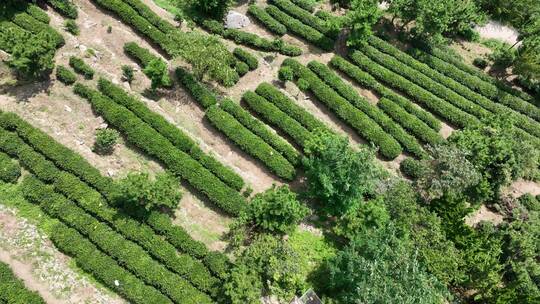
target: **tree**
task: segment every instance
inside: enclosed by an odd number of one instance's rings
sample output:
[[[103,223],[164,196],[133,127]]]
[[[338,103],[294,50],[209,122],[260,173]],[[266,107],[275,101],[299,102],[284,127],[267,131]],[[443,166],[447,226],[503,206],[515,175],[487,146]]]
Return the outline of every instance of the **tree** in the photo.
[[[162,60],[157,58],[150,61],[143,71],[145,75],[149,77],[151,81],[151,89],[155,91],[158,87],[169,86],[171,85],[171,80],[169,77],[167,64]]]
[[[195,10],[204,15],[218,20],[223,18],[228,11],[230,7],[235,1],[230,0],[198,0],[196,1],[192,1],[191,4]]]
[[[378,181],[382,178],[383,172],[375,162],[375,150],[370,148],[362,148],[358,151],[353,150],[349,147],[348,138],[322,130],[317,130],[305,144],[305,156],[303,160],[303,165],[305,169],[308,189],[307,194],[319,201],[330,214],[335,215],[343,214],[366,194],[372,194]]]
[[[11,56],[7,63],[17,71],[20,76],[24,78],[42,78],[49,74],[54,69],[54,57],[56,50],[56,43],[52,35],[46,31],[42,31],[36,34],[30,34],[26,32],[13,31],[8,29],[5,34],[7,37],[0,38],[0,40],[12,41]]]
[[[516,53],[516,57],[513,63],[513,73],[525,79],[530,80],[540,80],[540,33],[529,36],[523,39],[521,45],[518,49]]]
[[[332,296],[339,303],[439,303],[443,303],[449,294],[443,285],[423,268],[408,239],[399,236],[399,232],[392,224],[378,229],[370,230],[358,235],[347,247],[324,265],[324,270],[327,275],[327,284],[324,294]]]
[[[130,173],[124,178],[116,182],[114,197],[114,201],[119,205],[123,206],[129,209],[142,207],[147,210],[162,208],[174,209],[177,207],[182,195],[179,187],[179,183],[175,176],[170,173],[166,172],[157,174],[154,180],[150,180],[148,173]]]
[[[119,138],[119,132],[113,129],[106,128],[97,130],[96,135],[96,139],[94,145],[94,150],[98,153],[107,154],[111,154]]]
[[[344,22],[343,26],[350,29],[350,34],[347,40],[347,46],[358,47],[364,44],[369,36],[373,35],[373,26],[378,22],[382,15],[381,11],[378,7],[378,0],[352,0],[350,4],[350,9],[344,18]]]
[[[382,201],[382,197],[378,197],[378,198],[364,202],[358,202],[352,207],[342,216],[338,220],[334,229],[335,233],[340,236],[342,236],[350,240],[354,239],[359,234],[364,233],[365,230],[370,229],[375,229],[380,228],[388,224],[390,217]]]
[[[259,275],[254,269],[250,268],[244,264],[237,264],[231,270],[227,279],[223,286],[225,296],[229,299],[232,304],[259,304],[262,293],[262,283]]]

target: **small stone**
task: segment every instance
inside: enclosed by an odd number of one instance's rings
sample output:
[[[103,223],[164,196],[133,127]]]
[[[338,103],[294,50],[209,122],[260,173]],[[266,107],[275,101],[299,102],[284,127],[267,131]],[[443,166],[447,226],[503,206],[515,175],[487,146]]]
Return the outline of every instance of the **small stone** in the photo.
[[[120,284],[118,280],[114,280],[114,285],[118,287],[119,285],[120,287]]]
[[[81,44],[76,47],[82,51],[80,52],[86,52],[88,48],[84,45]]]
[[[250,20],[249,19],[246,15],[239,13],[235,11],[229,11],[225,19],[225,27],[231,29],[237,29],[242,28],[251,24]]]
[[[80,145],[84,145],[85,142],[82,140],[75,140],[76,144]]]
[[[65,107],[65,111],[70,112],[72,112],[72,109],[67,105],[63,106]]]
[[[99,129],[106,129],[108,126],[108,124],[106,123],[101,123],[98,128]]]
[[[107,169],[107,175],[110,177],[114,176],[115,174],[114,170],[111,169]]]

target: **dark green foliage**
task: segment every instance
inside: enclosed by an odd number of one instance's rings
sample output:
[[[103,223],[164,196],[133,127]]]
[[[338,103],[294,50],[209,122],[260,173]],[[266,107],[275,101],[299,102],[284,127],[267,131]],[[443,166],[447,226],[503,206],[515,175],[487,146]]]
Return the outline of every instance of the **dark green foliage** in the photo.
[[[279,69],[278,74],[278,78],[282,81],[284,82],[289,81],[293,81],[294,79],[294,72],[292,68],[287,66],[283,66]]]
[[[424,163],[418,160],[411,158],[405,158],[400,164],[400,171],[406,176],[414,180],[415,180],[423,176],[426,172],[427,168],[425,167]]]
[[[247,129],[231,115],[219,107],[215,105],[207,109],[206,116],[215,127],[222,132],[245,152],[260,160],[273,172],[278,176],[288,180],[292,180],[296,173],[293,165],[289,162],[280,154],[264,141]]]
[[[413,104],[410,100],[398,94],[378,81],[372,76],[343,58],[336,55],[330,60],[330,65],[343,72],[360,84],[365,87],[373,90],[383,97],[387,98],[406,111],[421,120],[434,130],[438,132],[441,128],[441,124],[439,120],[430,113]]]
[[[67,31],[76,36],[77,36],[80,34],[80,30],[78,26],[74,20],[70,19],[69,19],[65,21],[64,26],[66,30]]]
[[[155,113],[146,107],[142,101],[128,94],[121,88],[102,78],[99,79],[98,86],[100,91],[109,97],[115,102],[127,108],[128,109],[170,141],[174,146],[188,154],[217,176],[225,183],[236,190],[240,190],[244,184],[242,178],[231,169],[226,167],[213,157],[204,153],[198,146],[197,143],[181,130],[169,122],[160,115]]]
[[[4,303],[23,304],[45,304],[45,302],[37,292],[28,290],[20,279],[17,278],[7,264],[0,262],[0,302]]]
[[[24,29],[34,34],[46,33],[48,37],[44,37],[46,36],[42,34],[38,41],[43,40],[49,41],[57,48],[61,46],[65,43],[64,39],[60,33],[59,33],[50,26],[39,21],[34,18],[26,13],[22,12],[16,14],[11,17],[11,21],[19,26]],[[38,43],[34,42],[36,48],[38,45]]]
[[[77,73],[82,75],[87,79],[92,79],[95,73],[93,69],[88,65],[80,58],[73,56],[71,56],[69,60],[69,64]]]
[[[333,230],[337,235],[345,238],[348,240],[354,240],[358,234],[362,234],[369,230],[381,228],[389,224],[390,217],[380,197],[365,201],[360,201],[354,204],[339,218]]]
[[[248,73],[249,71],[249,67],[245,62],[238,60],[235,63],[234,68],[235,70],[238,74],[241,77]]]
[[[342,18],[332,18],[327,21],[327,23],[337,19],[339,24],[333,26],[339,28],[343,27],[346,29],[351,30],[347,39],[347,46],[354,47],[362,47],[373,34],[373,28],[379,21],[383,14],[382,10],[379,7],[379,0],[352,0],[350,3],[350,9],[346,15]]]
[[[224,295],[234,304],[259,304],[261,295],[262,285],[259,275],[255,270],[245,265],[241,264],[232,269],[229,277],[224,285]]]
[[[269,4],[265,9],[268,14],[269,14],[279,22],[285,25],[290,32],[299,36],[314,44],[319,47],[325,51],[330,51],[334,49],[334,41],[315,29],[288,15],[275,6]]]
[[[303,9],[312,13],[314,12],[315,8],[318,4],[318,1],[312,0],[291,0],[291,2],[292,2]]]
[[[130,173],[124,178],[118,181],[115,187],[118,192],[114,200],[116,204],[123,205],[129,208],[139,206],[147,210],[166,208],[172,211],[176,209],[182,196],[179,186],[179,182],[174,175],[166,172],[155,175],[155,180],[150,180],[148,173]]]
[[[233,116],[244,126],[267,143],[287,159],[291,164],[296,165],[299,163],[300,156],[296,149],[280,136],[271,131],[266,125],[240,106],[229,99],[226,99],[221,102],[220,107]]]
[[[233,52],[234,55],[240,60],[247,64],[250,70],[255,70],[258,66],[258,60],[253,55],[246,51],[240,48],[235,48]]]
[[[160,58],[156,56],[151,53],[148,49],[141,47],[135,42],[129,42],[125,44],[124,43],[123,49],[125,54],[126,54],[137,61],[143,68],[147,66],[152,60],[158,59]]]
[[[308,188],[308,194],[317,200],[327,212],[333,215],[341,215],[354,205],[366,195],[373,194],[377,182],[381,177],[382,171],[375,162],[374,149],[364,148],[354,152],[351,148],[347,138],[324,131],[316,131],[305,145],[305,152],[306,156],[303,161]]]
[[[267,28],[272,32],[280,36],[284,35],[287,31],[286,27],[267,13],[264,9],[258,6],[254,5],[250,5],[247,12],[253,16]]]
[[[132,7],[138,14],[144,18],[154,26],[164,33],[174,32],[176,30],[174,26],[170,23],[161,17],[146,5],[143,1],[139,0],[121,0],[125,3]]]
[[[270,52],[275,51],[287,56],[297,56],[303,53],[299,47],[287,43],[280,39],[270,40],[262,37],[256,34],[235,29],[225,29],[221,23],[215,20],[206,19],[201,22],[202,26],[204,27],[212,33],[234,41],[235,43],[262,50],[263,51]]]
[[[71,0],[47,0],[48,3],[56,10],[62,15],[65,17],[73,19],[77,19],[78,15],[77,7],[73,4]]]
[[[324,123],[319,120],[308,111],[294,102],[275,87],[269,83],[263,82],[257,88],[255,92],[278,107],[282,111],[297,121],[309,131],[315,131],[316,129],[329,130],[329,129]],[[282,66],[279,70],[289,67]]]
[[[9,66],[16,70],[17,73],[23,78],[42,78],[48,76],[54,67],[54,57],[56,50],[56,44],[52,35],[46,31],[41,31],[34,35],[25,32],[9,31],[7,35],[9,35],[9,38],[0,38],[0,40],[13,41],[15,42],[10,48],[11,55],[7,62]]]
[[[0,152],[0,181],[2,181],[8,183],[16,183],[18,179],[21,175],[21,169],[19,165],[11,160],[9,156],[5,154]]]
[[[154,59],[149,62],[147,66],[143,69],[143,73],[150,78],[151,82],[151,90],[155,90],[159,87],[172,87],[172,82],[169,76],[169,72],[167,64],[163,60],[159,59]]]
[[[204,85],[197,80],[194,75],[189,72],[183,68],[177,67],[176,71],[176,75],[181,84],[186,88],[188,92],[195,100],[201,106],[205,109],[217,103],[217,99],[215,95]]]
[[[64,66],[60,65],[59,64],[56,68],[56,78],[63,83],[67,85],[71,85],[77,81],[77,76],[70,70]]]
[[[104,129],[100,129],[96,131],[96,138],[94,144],[94,149],[97,153],[108,154],[112,153],[117,142],[119,138],[119,133],[113,129],[106,128]]]
[[[49,24],[50,20],[50,18],[45,11],[40,8],[39,6],[33,4],[29,4],[26,9],[26,12],[34,18],[39,21],[46,24]]]
[[[248,91],[243,94],[242,98],[250,108],[271,125],[276,127],[284,133],[291,137],[300,147],[303,147],[306,140],[310,139],[311,133],[307,130],[299,123],[283,112],[273,104],[254,92]]]
[[[402,91],[417,102],[436,114],[444,118],[456,126],[463,127],[474,125],[479,123],[477,118],[461,110],[444,100],[439,98],[428,91],[410,81],[402,76],[395,73],[376,63],[360,52],[356,51],[351,56],[356,65],[373,75],[376,78],[391,87]]]
[[[402,151],[401,147],[397,141],[389,135],[371,119],[366,115],[353,106],[330,87],[323,82],[318,76],[309,69],[296,61],[289,58],[283,62],[283,65],[292,67],[298,79],[304,79],[309,83],[309,89],[320,101],[324,103],[342,119],[352,126],[358,134],[378,147],[381,155],[388,159],[393,159],[399,155]]]
[[[134,114],[125,108],[115,103],[100,93],[82,85],[76,84],[74,91],[85,98],[91,103],[94,110],[105,118],[106,121],[124,135],[127,141],[135,145],[150,155],[160,160],[171,172],[180,177],[187,180],[194,188],[202,192],[207,198],[225,211],[233,215],[238,214],[245,206],[245,202],[241,195],[233,189],[229,187],[187,154],[178,149],[162,135],[144,122]]]
[[[300,21],[304,24],[329,37],[333,39],[337,38],[337,32],[327,26],[326,22],[318,17],[313,15],[308,11],[300,7],[288,0],[273,0],[269,2],[277,7],[281,10],[289,15],[293,18],[295,18]]]
[[[208,16],[214,19],[222,19],[228,11],[231,5],[232,7],[233,1],[229,0],[202,0],[198,1],[193,1],[190,3],[193,8],[198,11],[201,15]]]
[[[63,196],[52,191],[52,189],[34,178],[28,178],[23,183],[25,198],[34,203],[39,205],[44,212],[68,225],[87,237],[93,243],[105,253],[114,258],[126,268],[135,274],[148,284],[157,288],[165,295],[169,296],[175,303],[212,303],[211,299],[205,294],[191,286],[188,281],[173,273],[152,258],[144,249],[129,241],[106,225],[92,217]]]
[[[123,79],[130,83],[133,81],[134,77],[134,68],[128,65],[122,65],[121,70],[122,68],[122,75]]]
[[[474,65],[479,68],[483,70],[484,69],[488,66],[488,63],[486,59],[479,57],[478,57],[473,60],[473,65]]]
[[[359,95],[353,87],[347,84],[338,76],[323,64],[316,61],[311,61],[307,66],[315,73],[327,84],[358,109],[375,121],[379,126],[394,138],[403,146],[406,151],[419,158],[427,157],[427,155],[416,139],[407,133],[380,109],[370,104],[366,99]]]

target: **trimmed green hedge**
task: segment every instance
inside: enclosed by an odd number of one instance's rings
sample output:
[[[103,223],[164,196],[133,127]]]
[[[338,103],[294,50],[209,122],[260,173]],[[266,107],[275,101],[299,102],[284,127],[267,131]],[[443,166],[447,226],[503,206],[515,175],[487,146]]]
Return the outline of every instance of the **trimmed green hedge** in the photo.
[[[455,92],[446,87],[440,83],[436,82],[419,71],[403,63],[394,57],[379,51],[373,47],[367,45],[362,48],[362,53],[378,64],[400,75],[419,86],[430,92],[437,97],[450,103],[462,110],[480,119],[484,118],[490,115],[490,112],[471,101],[464,98]]]
[[[199,148],[198,144],[185,133],[160,115],[149,109],[144,103],[134,96],[130,95],[121,88],[115,85],[111,82],[101,77],[98,82],[98,87],[101,92],[109,97],[115,102],[127,108],[166,138],[175,146],[192,157],[213,173],[229,186],[239,191],[244,185],[243,179],[231,169],[225,166],[212,156],[206,154]]]
[[[472,66],[464,72],[463,66],[469,67],[464,63],[458,64],[456,59],[451,60],[445,56],[444,60],[430,55],[418,50],[414,52],[414,57],[441,73],[442,73],[472,90],[481,94],[486,97],[498,102],[510,108],[534,119],[540,122],[540,109],[534,105],[534,97],[527,101],[519,97],[526,97],[530,95],[523,96],[522,92],[516,90],[511,88],[478,70],[481,75],[486,75],[480,79],[478,73],[470,74],[470,69],[476,69]]]
[[[337,39],[338,33],[328,27],[325,21],[314,15],[310,12],[304,9],[299,6],[288,0],[272,0],[268,2],[274,5],[280,9],[284,12],[302,22],[302,23],[311,27],[332,39]]]
[[[48,25],[50,21],[50,17],[48,16],[46,12],[36,5],[32,4],[28,4],[27,9],[26,7],[26,12],[34,18],[39,21]]]
[[[217,99],[215,95],[204,85],[197,80],[195,76],[182,67],[178,67],[175,72],[177,77],[180,82],[187,90],[190,95],[205,109],[213,105],[217,104]]]
[[[77,19],[78,15],[77,7],[73,4],[71,0],[46,0],[46,2],[50,5],[62,15],[65,17],[73,19]]]
[[[291,0],[291,2],[292,2],[303,9],[312,13],[314,12],[315,8],[318,4],[318,1],[312,0]]]
[[[37,292],[27,289],[23,281],[22,281],[16,277],[8,265],[0,262],[0,303],[19,304],[44,304],[46,303]]]
[[[441,122],[430,113],[415,105],[408,99],[398,94],[378,81],[371,75],[365,72],[358,67],[346,60],[340,56],[336,55],[330,60],[330,65],[344,73],[355,81],[361,85],[378,93],[381,97],[385,97],[392,101],[404,109],[409,113],[415,116],[436,131],[441,130]]]
[[[136,60],[139,65],[144,68],[145,67],[153,60],[157,59],[161,59],[160,58],[152,54],[148,49],[141,47],[135,42],[129,42],[124,44],[123,49],[124,53],[135,60]]]
[[[296,165],[299,163],[300,157],[299,153],[285,140],[280,136],[271,131],[265,124],[256,118],[238,104],[229,99],[225,99],[220,104],[221,108],[233,116],[245,127],[263,140],[287,159],[291,164]]]
[[[156,13],[140,0],[121,0],[130,5],[141,16],[161,31],[166,34],[178,31],[173,25],[158,15]]]
[[[407,112],[397,104],[388,99],[383,97],[378,101],[377,106],[385,112],[389,116],[396,121],[405,129],[409,131],[414,134],[417,138],[423,142],[432,146],[443,143],[445,141],[443,137],[428,126],[423,122]]]
[[[234,29],[225,29],[223,25],[216,20],[206,19],[200,22],[201,25],[209,31],[214,34],[222,36],[227,39],[233,40],[235,43],[262,50],[262,51],[271,52],[275,51],[288,56],[297,56],[302,54],[302,50],[298,47],[287,43],[279,39],[271,40],[267,39],[256,34]]]
[[[236,57],[238,59],[245,63],[246,63],[250,70],[255,70],[258,66],[258,60],[253,55],[246,51],[240,48],[234,48],[233,53]]]
[[[277,7],[272,5],[268,5],[265,9],[267,13],[268,13],[278,21],[285,25],[290,32],[295,34],[319,47],[326,51],[332,51],[334,48],[334,41],[319,31],[313,28],[290,16],[282,11]]]
[[[449,69],[457,68],[456,69],[460,70],[469,76],[474,76],[486,83],[483,83],[474,78],[465,77],[461,78],[456,78],[457,82],[461,79],[465,81],[465,79],[470,80],[469,84],[477,88],[478,91],[488,97],[494,94],[494,96],[506,96],[499,91],[503,91],[516,97],[528,102],[534,103],[534,97],[522,91],[516,89],[474,67],[463,62],[449,53],[440,49],[434,48],[430,51],[433,56],[427,56],[431,59],[433,57],[437,58],[449,64]],[[429,64],[429,60],[425,63]],[[440,70],[444,73],[446,71]],[[419,59],[423,61],[421,57]]]
[[[32,33],[36,34],[43,31],[49,33],[53,38],[55,42],[57,48],[64,45],[65,41],[62,35],[52,28],[52,27],[37,20],[25,12],[21,12],[13,15],[11,21],[19,26],[24,29]]]
[[[404,148],[407,151],[413,155],[420,158],[426,157],[427,155],[421,146],[414,137],[405,132],[401,126],[397,124],[381,110],[371,104],[363,97],[359,95],[353,87],[347,84],[338,76],[325,65],[316,61],[311,61],[307,66],[322,80],[358,109],[375,121],[380,127],[400,143]]]
[[[234,69],[238,74],[241,77],[248,73],[249,71],[250,70],[248,65],[244,62],[240,60],[236,60],[234,65]]]
[[[0,149],[19,159],[22,164],[44,182],[51,183],[55,190],[61,193],[76,203],[87,212],[107,223],[124,237],[138,244],[169,269],[185,278],[194,284],[197,288],[215,295],[217,294],[217,280],[213,278],[203,264],[188,255],[178,253],[174,247],[155,234],[153,230],[149,227],[124,215],[108,205],[98,192],[70,173],[64,172],[56,168],[54,164],[30,147],[14,134],[0,129],[0,133],[3,139],[0,143]]]
[[[259,85],[255,91],[256,93],[272,103],[282,111],[297,121],[309,131],[314,131],[318,129],[323,129],[332,132],[325,124],[314,116],[308,111],[298,105],[275,87],[268,83],[264,82]]]
[[[400,164],[400,171],[406,176],[414,180],[415,180],[421,177],[425,174],[425,168],[420,161],[410,158],[405,158]]]
[[[327,105],[339,117],[349,124],[359,135],[379,148],[380,155],[388,159],[394,159],[402,152],[402,148],[398,142],[384,131],[381,127],[362,112],[353,106],[330,87],[323,82],[318,76],[309,69],[293,59],[288,58],[283,63],[283,65],[292,67],[295,72],[297,78],[305,80],[309,85],[309,89],[319,100]]]
[[[461,110],[449,103],[437,97],[430,92],[415,84],[403,77],[374,62],[366,56],[359,52],[354,52],[351,56],[355,64],[389,86],[402,91],[419,103],[436,114],[444,118],[457,127],[464,127],[476,125],[480,123],[477,118]]]
[[[71,85],[77,81],[77,77],[72,71],[61,65],[57,65],[56,70],[56,78],[63,83],[67,85]]]
[[[176,303],[213,303],[209,297],[196,289],[184,279],[168,270],[150,257],[146,251],[134,243],[127,240],[108,226],[92,217],[63,196],[54,192],[52,188],[34,178],[28,178],[23,183],[23,193],[26,199],[40,206],[42,210],[51,216],[57,218],[67,225],[75,229],[89,239],[105,253],[116,259],[122,265],[150,285],[155,287],[171,298]]]
[[[88,65],[80,58],[73,56],[71,56],[69,60],[69,64],[77,73],[82,75],[87,79],[92,79],[95,73],[93,69]]]
[[[272,32],[280,36],[282,36],[287,32],[287,28],[282,24],[271,16],[262,8],[252,4],[248,8],[247,12],[254,17],[260,22],[268,29]]]
[[[74,88],[75,93],[85,98],[91,103],[94,110],[113,126],[121,132],[129,142],[133,144],[150,155],[158,159],[176,175],[187,180],[193,187],[203,193],[207,198],[225,211],[233,215],[238,215],[245,207],[245,199],[235,190],[229,187],[190,156],[177,148],[162,135],[144,122],[134,114],[122,106],[115,103],[100,93],[80,84],[76,84]]]
[[[0,33],[6,33],[9,31],[13,31],[18,33],[16,34],[23,33],[29,32],[12,22],[8,21],[0,21]],[[8,41],[1,38],[5,38],[0,35],[0,49],[3,50],[8,53],[11,53],[14,45],[11,41]]]
[[[0,153],[0,181],[2,181],[8,183],[16,183],[19,178],[21,175],[21,169],[19,165],[15,162],[13,162],[9,156],[4,153]]]
[[[294,179],[296,173],[293,165],[263,140],[254,134],[246,128],[231,115],[216,105],[207,108],[206,116],[213,125],[235,143],[244,151],[255,158],[260,160],[274,173],[278,176],[288,180]]]
[[[415,59],[409,55],[401,51],[382,39],[373,36],[369,40],[370,44],[379,50],[394,57],[404,64],[422,73],[427,76],[417,80],[424,83],[428,78],[432,80],[431,83],[435,82],[441,84],[436,86],[429,84],[430,86],[435,88],[437,92],[446,98],[462,102],[465,97],[469,101],[477,104],[487,110],[498,114],[509,115],[517,122],[517,126],[534,135],[540,138],[540,125],[521,114],[515,112],[505,106],[498,104],[475,92],[458,82],[433,69],[427,65]],[[454,91],[449,93],[449,90],[442,90],[441,85],[450,89]],[[417,79],[415,74],[414,78]],[[424,85],[429,85],[425,83]]]
[[[303,147],[306,141],[311,137],[311,133],[298,122],[283,112],[273,104],[268,101],[263,97],[251,91],[248,91],[243,94],[242,98],[248,106],[270,124],[276,127],[291,138],[301,147]]]

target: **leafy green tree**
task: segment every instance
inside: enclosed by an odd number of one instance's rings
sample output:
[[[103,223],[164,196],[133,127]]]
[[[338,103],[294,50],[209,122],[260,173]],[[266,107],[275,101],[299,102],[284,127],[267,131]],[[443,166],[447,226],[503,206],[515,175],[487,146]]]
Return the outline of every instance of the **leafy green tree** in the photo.
[[[369,36],[373,35],[373,26],[378,22],[382,15],[382,11],[378,7],[378,0],[352,0],[350,4],[350,9],[343,20],[345,20],[343,26],[349,29],[350,33],[347,42],[347,46],[358,47],[364,44]]]
[[[390,217],[382,201],[382,197],[378,197],[378,198],[364,202],[359,202],[354,206],[349,209],[346,213],[339,218],[334,229],[335,233],[350,240],[354,239],[356,235],[363,233],[367,229],[375,229],[380,228],[388,224]]]
[[[115,189],[114,199],[116,203],[129,209],[134,208],[136,209],[141,207],[147,210],[162,208],[174,209],[177,207],[182,195],[177,178],[170,173],[166,172],[157,174],[154,180],[151,180],[148,173],[130,173],[124,178],[116,182]]]
[[[253,269],[244,264],[237,264],[231,271],[223,287],[225,296],[230,300],[231,304],[259,304],[262,293],[262,283],[259,274]]]
[[[158,87],[171,86],[171,80],[168,74],[168,69],[167,65],[163,60],[159,59],[152,59],[148,64],[143,70],[144,74],[150,78],[151,82],[151,89],[155,91]]]
[[[399,232],[392,224],[378,229],[369,230],[359,235],[343,250],[325,264],[325,272],[327,276],[327,285],[324,293],[335,299],[337,303],[443,303],[449,294],[444,285],[423,268],[409,240],[400,236]]]
[[[373,193],[376,185],[383,175],[381,168],[375,162],[375,150],[370,148],[362,148],[357,151],[352,150],[349,146],[348,139],[324,130],[317,130],[305,144],[305,156],[303,163],[307,179],[308,195],[318,200],[331,215],[339,215],[344,213],[358,202],[364,195]]]
[[[24,78],[41,78],[49,74],[54,69],[54,57],[56,50],[56,43],[52,35],[44,31],[34,34],[30,34],[26,32],[18,32],[8,30],[5,38],[0,38],[0,40],[13,41],[10,60],[8,60],[8,64],[17,71],[20,76]]]
[[[216,19],[222,19],[228,11],[231,6],[235,1],[229,0],[198,0],[190,2],[194,9],[203,15]]]
[[[513,63],[513,73],[525,79],[536,81],[540,80],[540,33],[536,33],[523,39],[521,45],[518,49],[516,53],[516,57]],[[539,17],[539,23],[538,27],[540,32],[540,14]]]

